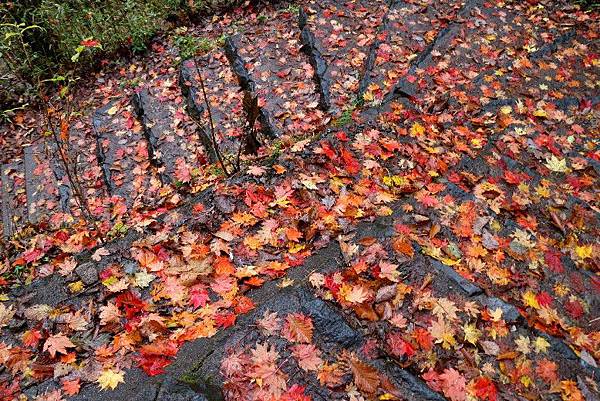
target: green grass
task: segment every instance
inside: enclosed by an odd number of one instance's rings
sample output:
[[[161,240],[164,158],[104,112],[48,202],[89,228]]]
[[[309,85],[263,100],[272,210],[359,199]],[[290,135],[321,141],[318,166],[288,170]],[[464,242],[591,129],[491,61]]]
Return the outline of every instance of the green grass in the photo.
[[[189,59],[200,54],[207,53],[216,48],[224,45],[227,36],[223,35],[216,39],[201,37],[199,38],[192,35],[186,34],[187,30],[186,28],[183,28],[175,30],[176,35],[174,39],[174,43],[177,48],[182,59],[183,60]]]
[[[344,110],[340,116],[331,122],[336,127],[340,128],[348,125],[352,123],[352,114],[354,110],[354,108],[351,108]]]

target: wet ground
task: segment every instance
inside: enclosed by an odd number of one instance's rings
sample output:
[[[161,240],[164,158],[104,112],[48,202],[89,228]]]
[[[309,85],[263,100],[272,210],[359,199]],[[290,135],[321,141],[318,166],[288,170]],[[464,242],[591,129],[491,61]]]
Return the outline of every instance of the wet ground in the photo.
[[[331,1],[241,9],[157,39],[146,58],[98,75],[88,89],[94,109],[71,121],[67,136],[37,138],[2,166],[2,220],[4,261],[0,283],[0,399],[44,400],[504,400],[598,400],[600,328],[599,212],[599,16],[565,3],[470,1]],[[202,50],[196,59],[181,60],[177,45],[183,36],[202,37]]]

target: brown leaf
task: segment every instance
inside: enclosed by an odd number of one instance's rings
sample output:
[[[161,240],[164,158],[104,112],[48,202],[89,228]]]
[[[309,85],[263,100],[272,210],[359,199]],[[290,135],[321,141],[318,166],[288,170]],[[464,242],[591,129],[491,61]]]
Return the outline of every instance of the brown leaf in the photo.
[[[313,331],[313,324],[311,318],[301,313],[294,313],[287,316],[282,332],[282,336],[291,342],[310,343],[312,339]]]
[[[61,333],[50,336],[45,342],[43,347],[44,351],[48,351],[53,358],[55,357],[56,353],[67,354],[67,348],[71,348],[75,347],[68,337]]]
[[[439,224],[435,223],[431,226],[430,230],[429,235],[430,238],[434,238],[439,232],[441,230],[441,226]]]
[[[498,355],[497,358],[497,360],[514,359],[518,356],[519,356],[519,353],[515,351],[510,351]]]
[[[414,256],[414,250],[410,241],[410,240],[407,239],[403,237],[398,237],[392,242],[392,246],[394,250],[395,251],[411,258]]]
[[[354,382],[359,390],[366,392],[364,393],[372,394],[376,392],[380,384],[380,378],[377,369],[368,364],[363,362],[355,356],[353,354],[349,360],[349,366],[354,376]]]
[[[352,308],[357,315],[362,319],[365,319],[371,321],[378,321],[379,317],[373,308],[370,304],[363,304],[365,303],[361,304],[352,305]]]

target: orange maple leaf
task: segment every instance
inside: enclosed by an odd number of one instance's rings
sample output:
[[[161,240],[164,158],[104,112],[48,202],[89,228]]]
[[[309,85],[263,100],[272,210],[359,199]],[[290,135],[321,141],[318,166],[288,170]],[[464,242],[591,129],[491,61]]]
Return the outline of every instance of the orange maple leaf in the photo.
[[[285,322],[282,332],[282,336],[291,342],[310,343],[312,339],[313,331],[313,324],[311,318],[301,313],[294,313],[287,316]]]
[[[56,353],[67,354],[67,348],[74,348],[75,346],[68,337],[61,333],[58,333],[47,338],[46,342],[44,343],[43,350],[48,352],[54,358],[56,355]]]

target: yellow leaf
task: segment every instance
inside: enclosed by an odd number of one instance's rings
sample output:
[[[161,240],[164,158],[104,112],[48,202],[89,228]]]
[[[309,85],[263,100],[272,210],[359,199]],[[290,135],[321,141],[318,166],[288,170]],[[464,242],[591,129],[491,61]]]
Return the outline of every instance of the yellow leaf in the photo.
[[[458,265],[461,261],[461,259],[455,260],[453,260],[449,258],[442,257],[438,259],[444,264],[449,266],[453,266]]]
[[[107,113],[112,116],[113,115],[117,113],[118,109],[117,105],[112,106],[110,109],[108,109]]]
[[[280,288],[285,288],[289,286],[293,285],[294,281],[293,279],[285,278],[284,278],[276,285]]]
[[[560,159],[555,156],[555,155],[550,156],[552,157],[545,159],[547,160],[546,167],[548,167],[551,171],[564,173],[569,171],[569,170],[566,163],[566,159]]]
[[[549,198],[550,196],[550,192],[548,187],[546,186],[541,186],[541,185],[536,187],[536,192],[538,196],[545,198]]]
[[[474,345],[476,345],[476,344],[478,340],[481,336],[481,332],[477,329],[475,324],[467,324],[463,326],[464,334],[465,334],[464,339],[470,343]]]
[[[447,325],[445,321],[441,319],[436,320],[438,321],[433,321],[429,329],[430,334],[436,339],[435,343],[441,343],[443,348],[448,350],[457,344],[451,327]]]
[[[157,277],[152,274],[147,273],[143,271],[136,273],[134,278],[136,287],[144,288],[148,287],[150,283]]]
[[[124,383],[124,376],[123,372],[119,371],[115,371],[111,369],[109,369],[102,372],[98,378],[97,382],[102,390],[109,389],[115,389],[120,383]]]
[[[83,288],[84,287],[84,283],[80,280],[69,284],[68,283],[68,287],[71,292],[74,293],[80,292]]]
[[[249,236],[244,239],[244,245],[253,250],[261,249],[263,245],[259,238],[255,236]]]
[[[592,245],[587,245],[585,246],[576,246],[575,250],[580,259],[592,258],[593,249]]]
[[[520,378],[521,383],[526,387],[529,387],[531,385],[532,381],[530,377],[526,375],[525,375]]]
[[[550,345],[548,341],[542,337],[537,337],[534,343],[534,347],[536,351],[536,352],[540,353],[546,353],[546,352]]]
[[[490,315],[491,316],[493,321],[497,322],[501,320],[502,318],[502,309],[499,307],[494,310],[491,310],[489,311]]]
[[[410,129],[410,132],[411,136],[421,136],[425,133],[425,129],[422,125],[417,122],[415,122]]]
[[[524,336],[520,335],[515,341],[515,343],[517,346],[517,351],[521,352],[524,356],[530,353],[530,341],[529,337]]]
[[[530,307],[532,307],[536,309],[540,309],[540,306],[535,295],[532,291],[528,291],[523,294],[523,300],[526,305]]]

